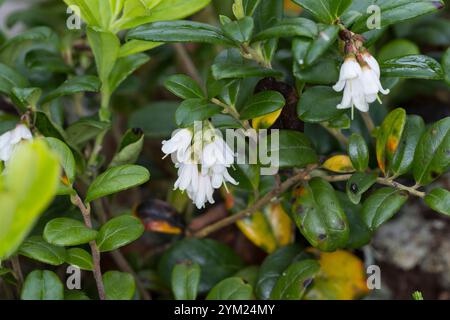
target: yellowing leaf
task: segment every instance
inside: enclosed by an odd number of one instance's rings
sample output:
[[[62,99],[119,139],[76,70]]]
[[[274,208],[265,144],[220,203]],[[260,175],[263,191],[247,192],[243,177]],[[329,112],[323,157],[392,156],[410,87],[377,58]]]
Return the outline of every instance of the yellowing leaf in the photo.
[[[338,173],[350,173],[355,172],[355,169],[352,164],[350,157],[345,155],[336,155],[326,160],[322,167],[330,171]]]
[[[284,10],[286,15],[292,16],[296,16],[300,14],[303,11],[301,7],[293,2],[292,0],[284,0]]]
[[[241,231],[245,234],[247,238],[260,248],[269,253],[273,252],[278,248],[289,244],[294,241],[294,231],[292,221],[280,204],[273,204],[265,207],[262,212],[258,212],[247,218],[238,221],[237,225]]]
[[[386,117],[377,133],[376,150],[377,159],[379,167],[385,175],[388,170],[387,169],[389,165],[392,160],[395,153],[398,148],[401,137],[403,133],[406,122],[406,113],[404,109],[398,108],[389,113],[390,114]]]
[[[305,299],[310,300],[352,300],[360,298],[367,294],[369,290],[367,287],[364,265],[362,261],[356,256],[348,251],[340,250],[330,253],[320,252],[312,248],[310,251],[318,255],[321,268],[319,273],[315,279],[311,289],[305,294]]]
[[[276,111],[266,115],[252,119],[252,127],[255,129],[267,129],[271,127],[276,121],[279,117],[281,115],[282,109]]]

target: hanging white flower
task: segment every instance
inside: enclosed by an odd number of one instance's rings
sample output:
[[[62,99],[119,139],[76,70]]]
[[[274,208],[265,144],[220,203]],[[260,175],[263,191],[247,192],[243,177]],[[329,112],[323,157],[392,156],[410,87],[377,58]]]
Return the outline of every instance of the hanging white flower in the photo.
[[[162,151],[167,155],[173,154],[178,162],[182,162],[186,155],[187,150],[191,144],[193,136],[192,131],[186,128],[175,131],[171,139],[167,141],[163,141]]]
[[[343,97],[341,103],[337,105],[337,109],[346,109],[355,107],[362,112],[369,112],[369,104],[375,101],[378,97],[379,92],[386,95],[389,94],[389,90],[383,89],[380,80],[380,68],[378,62],[368,52],[364,52],[362,60],[363,67],[353,55],[348,56],[341,68],[339,81],[332,87],[335,91],[340,92],[344,89]]]
[[[231,149],[217,132],[213,130],[209,130],[204,134],[196,134],[194,138],[191,131],[187,129],[183,129],[174,134],[172,138],[168,141],[163,141],[162,151],[167,155],[172,154],[176,155],[172,159],[178,169],[178,178],[174,185],[174,189],[178,189],[182,191],[186,191],[189,197],[199,209],[204,207],[206,203],[214,203],[213,195],[214,189],[218,189],[224,185],[226,189],[226,183],[237,184],[228,171],[234,162],[234,154]]]
[[[17,145],[23,140],[32,140],[32,134],[30,130],[25,125],[21,124],[16,126],[16,128],[7,132],[0,136],[0,160],[5,162],[9,160]]]

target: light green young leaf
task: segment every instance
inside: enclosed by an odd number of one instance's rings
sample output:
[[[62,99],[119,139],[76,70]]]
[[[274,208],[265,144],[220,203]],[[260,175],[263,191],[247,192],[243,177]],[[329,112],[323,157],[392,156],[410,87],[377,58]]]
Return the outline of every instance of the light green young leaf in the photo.
[[[66,176],[70,184],[73,184],[76,176],[76,165],[74,157],[72,152],[66,144],[60,140],[55,138],[47,137],[45,139],[48,144],[50,148],[54,153],[58,155],[60,164],[64,170]]]
[[[115,65],[110,74],[109,79],[109,88],[111,92],[115,91],[124,80],[135,71],[140,67],[149,61],[150,59],[146,54],[140,53],[141,54],[128,55],[117,60]]]
[[[57,156],[52,153],[43,140],[36,140],[32,142],[20,145],[11,159],[8,166],[8,173],[4,176],[2,190],[0,194],[0,231],[0,261],[7,257],[15,251],[31,230],[40,215],[51,201],[56,193],[60,174],[60,169]]]
[[[64,96],[71,95],[82,92],[98,92],[100,88],[100,82],[98,78],[94,76],[86,75],[81,76],[76,76],[67,80],[59,87],[55,90],[51,92],[42,99],[41,103],[44,104],[49,102],[57,98]]]

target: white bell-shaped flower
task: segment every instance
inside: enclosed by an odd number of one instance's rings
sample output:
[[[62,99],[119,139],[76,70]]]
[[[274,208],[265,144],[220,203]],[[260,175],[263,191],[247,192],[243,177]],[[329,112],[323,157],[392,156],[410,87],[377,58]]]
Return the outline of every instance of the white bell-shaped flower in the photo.
[[[162,142],[163,146],[162,147],[162,151],[167,155],[175,154],[177,162],[182,162],[186,155],[187,150],[191,144],[193,136],[191,130],[185,128],[176,131],[173,135],[170,140]]]
[[[347,81],[352,80],[357,78],[361,75],[362,69],[361,71],[361,67],[359,64],[353,56],[348,56],[345,60],[342,66],[341,66],[339,79],[335,86],[333,86],[333,89],[338,92],[342,91],[346,85]]]
[[[0,136],[0,160],[5,162],[9,160],[14,151],[16,146],[23,140],[32,140],[32,134],[28,127],[22,124],[16,126],[16,128],[7,132]]]

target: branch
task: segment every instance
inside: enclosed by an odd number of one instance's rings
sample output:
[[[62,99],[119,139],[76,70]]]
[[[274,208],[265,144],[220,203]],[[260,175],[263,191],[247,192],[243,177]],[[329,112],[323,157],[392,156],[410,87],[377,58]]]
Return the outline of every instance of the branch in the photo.
[[[333,128],[331,128],[325,125],[321,124],[323,128],[324,128],[339,141],[342,146],[346,148],[349,143],[349,141],[348,139],[340,130]]]
[[[375,129],[375,125],[371,117],[369,112],[361,112],[362,117],[364,121],[370,135],[371,135],[374,129]]]
[[[93,272],[96,283],[99,296],[100,300],[105,300],[106,296],[103,282],[101,269],[100,262],[100,253],[96,243],[94,239],[93,241],[89,242],[93,259],[94,268]],[[77,193],[73,197],[73,202],[80,210],[82,214],[86,227],[92,229],[92,223],[90,213],[90,207],[87,208]]]
[[[279,195],[280,195],[296,184],[302,181],[309,179],[309,175],[311,171],[318,167],[317,165],[313,165],[308,168],[304,170],[294,176],[290,178],[258,200],[250,207],[236,214],[223,219],[196,232],[189,236],[198,238],[202,238],[222,228],[230,225],[243,218],[250,216],[268,204],[276,201]]]
[[[200,84],[202,83],[202,80],[192,60],[186,50],[183,44],[179,43],[173,44],[173,48],[174,47],[178,57],[180,60],[186,73],[197,82]]]

